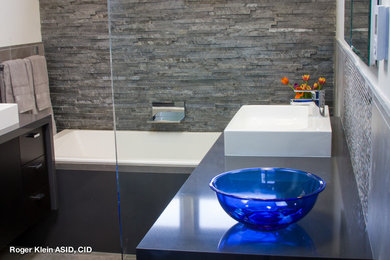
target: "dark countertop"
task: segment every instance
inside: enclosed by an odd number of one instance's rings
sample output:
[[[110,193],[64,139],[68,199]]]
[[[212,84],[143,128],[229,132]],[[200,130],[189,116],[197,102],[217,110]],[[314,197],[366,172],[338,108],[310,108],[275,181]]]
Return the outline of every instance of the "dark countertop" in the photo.
[[[366,231],[356,184],[339,118],[332,118],[332,158],[296,158],[274,157],[224,157],[223,134],[217,141],[200,164],[194,171],[137,247],[137,259],[201,259],[267,259],[301,259],[305,257],[319,259],[323,258],[344,259],[372,259],[369,241]],[[265,232],[246,230],[244,226],[231,219],[222,209],[215,194],[208,186],[210,179],[218,174],[232,169],[247,168],[252,167],[279,167],[294,168],[311,172],[323,178],[327,183],[327,187],[319,196],[314,208],[301,220],[285,229]]]

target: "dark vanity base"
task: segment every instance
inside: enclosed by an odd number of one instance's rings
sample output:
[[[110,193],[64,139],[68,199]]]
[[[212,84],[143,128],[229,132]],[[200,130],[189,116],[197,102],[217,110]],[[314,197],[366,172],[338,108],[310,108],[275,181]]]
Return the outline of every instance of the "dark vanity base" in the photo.
[[[0,182],[0,203],[1,207],[0,222],[0,249],[4,248],[15,238],[49,214],[50,210],[57,209],[56,176],[53,161],[53,147],[50,115],[34,115],[28,120],[24,120],[21,114],[19,124],[13,126],[0,131],[0,163],[1,167]]]

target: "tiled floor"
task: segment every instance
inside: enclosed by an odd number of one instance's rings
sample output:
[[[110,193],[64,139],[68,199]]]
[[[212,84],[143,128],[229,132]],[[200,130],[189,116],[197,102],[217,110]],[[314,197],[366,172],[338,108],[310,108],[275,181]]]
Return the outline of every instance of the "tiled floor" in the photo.
[[[43,253],[35,254],[27,254],[23,255],[17,254],[11,254],[4,251],[0,253],[0,259],[3,260],[121,260],[121,254],[111,253],[107,253],[93,252],[89,254],[41,254]],[[136,260],[136,255],[124,255],[123,260]]]

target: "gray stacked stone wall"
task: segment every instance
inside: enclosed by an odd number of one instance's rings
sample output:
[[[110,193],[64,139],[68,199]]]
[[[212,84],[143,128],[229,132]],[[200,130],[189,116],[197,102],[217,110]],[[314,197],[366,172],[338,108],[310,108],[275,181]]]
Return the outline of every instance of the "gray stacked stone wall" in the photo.
[[[40,0],[41,27],[43,40],[48,66],[51,96],[57,126],[59,130],[70,128],[91,129],[113,129],[112,96],[110,77],[109,44],[108,25],[107,4],[106,0],[70,0]]]
[[[114,87],[117,125],[119,129],[210,131],[222,131],[240,106],[246,104],[287,104],[294,95],[289,87],[280,84],[281,77],[287,76],[294,81],[300,81],[301,74],[311,74],[314,79],[323,76],[327,78],[328,104],[332,104],[334,38],[335,32],[335,1],[325,0],[265,0],[260,1],[246,0],[219,0],[209,1],[199,0],[141,1],[111,0],[112,23]],[[155,101],[184,101],[186,105],[186,117],[183,123],[176,125],[159,125],[146,123],[151,115],[151,103]]]
[[[287,104],[294,95],[289,88],[280,83],[280,78],[284,76],[299,82],[302,74],[311,74],[312,78],[327,77],[327,103],[332,106],[334,37],[335,33],[335,1],[327,0],[216,0],[212,1],[196,0],[146,0],[142,1],[110,0],[110,7],[112,22],[112,42],[115,110],[118,129],[149,130],[222,131],[239,107],[244,104]],[[54,108],[60,128],[112,128],[111,105],[109,74],[108,24],[106,1],[99,0],[85,1],[41,0],[42,29],[52,86]],[[151,104],[155,101],[185,101],[186,117],[183,123],[162,125],[146,123],[151,116]]]

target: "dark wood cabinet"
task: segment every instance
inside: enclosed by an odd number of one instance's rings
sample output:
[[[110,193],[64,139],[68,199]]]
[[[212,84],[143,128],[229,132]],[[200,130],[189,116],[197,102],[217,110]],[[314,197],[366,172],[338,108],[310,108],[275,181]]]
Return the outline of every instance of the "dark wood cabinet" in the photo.
[[[45,155],[44,143],[44,139],[43,132],[42,128],[38,128],[24,134],[19,137],[20,143],[20,153],[21,163],[24,164],[36,159],[41,156]]]
[[[0,225],[0,249],[4,248],[14,239],[28,228],[50,212],[54,205],[51,197],[55,192],[54,171],[52,135],[50,125],[46,119],[39,123],[31,124],[0,136]]]
[[[19,154],[19,142],[17,138],[0,145],[0,165],[1,169],[0,188],[0,231],[1,229],[0,238],[0,245],[2,247],[24,230],[25,223],[24,222],[24,211],[23,192],[22,179]]]
[[[48,177],[48,173],[45,160],[45,156],[42,156],[22,166],[22,171],[23,193],[23,197],[25,206],[27,223],[29,225],[36,223],[39,219],[46,215],[50,210],[50,197]]]

